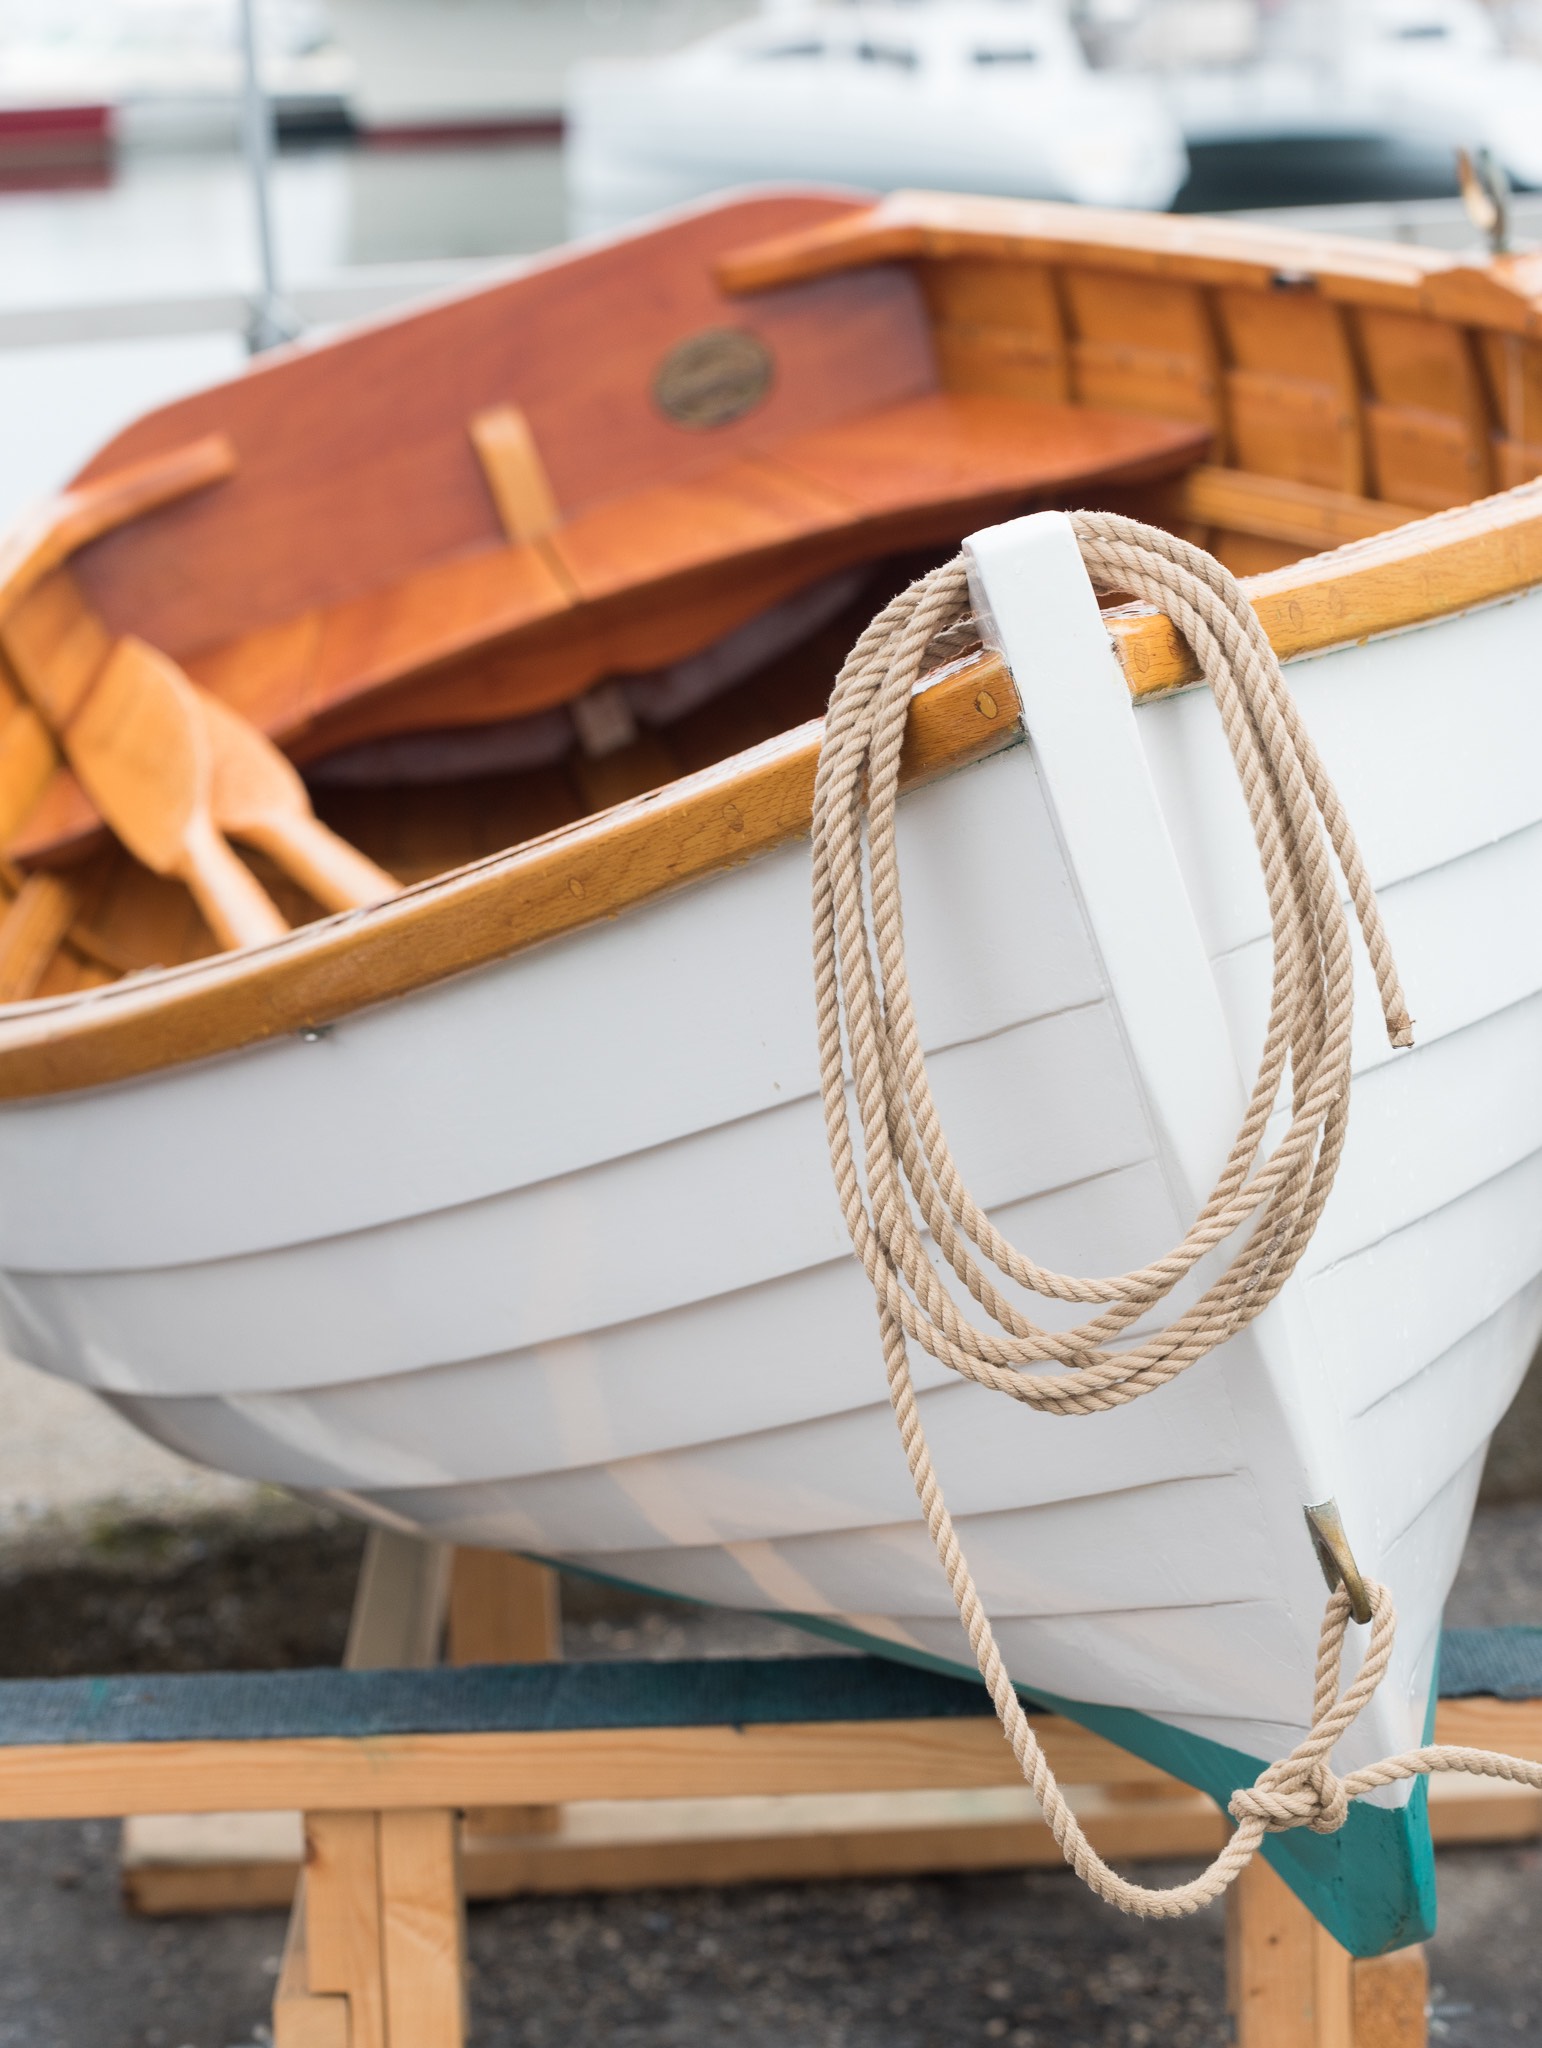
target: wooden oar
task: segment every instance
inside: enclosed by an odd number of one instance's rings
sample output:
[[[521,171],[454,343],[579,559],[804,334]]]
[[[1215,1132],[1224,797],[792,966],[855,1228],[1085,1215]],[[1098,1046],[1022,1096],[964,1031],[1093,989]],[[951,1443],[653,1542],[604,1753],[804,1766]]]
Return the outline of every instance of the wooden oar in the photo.
[[[40,870],[17,880],[16,890],[0,920],[0,1004],[23,1000],[33,995],[64,940],[80,908],[80,894],[72,879]]]
[[[269,740],[221,700],[189,683],[203,716],[213,760],[212,811],[217,826],[229,836],[261,849],[326,908],[337,910],[365,907],[401,893],[398,881],[315,818],[302,778],[287,758]]]
[[[151,871],[181,879],[190,890],[216,938],[225,949],[264,943],[284,934],[289,927],[271,899],[221,835],[213,811],[215,749],[197,692],[176,664],[140,640],[128,636],[116,644],[78,711],[59,736],[77,777],[123,845]]]
[[[131,635],[116,643],[86,699],[59,736],[76,775],[122,843],[153,872],[174,875],[188,885],[216,936],[226,948],[262,943],[289,929],[274,903],[227,843],[227,834],[264,849],[326,908],[347,909],[371,905],[399,892],[398,882],[315,819],[301,778],[281,753],[235,712],[192,683],[173,660]]]

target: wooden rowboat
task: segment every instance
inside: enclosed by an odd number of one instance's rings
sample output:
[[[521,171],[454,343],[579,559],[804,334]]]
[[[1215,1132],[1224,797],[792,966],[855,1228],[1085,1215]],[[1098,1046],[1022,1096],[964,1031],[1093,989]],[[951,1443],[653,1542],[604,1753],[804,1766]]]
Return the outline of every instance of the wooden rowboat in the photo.
[[[1532,675],[1542,600],[1541,268],[1204,224],[916,196],[871,208],[800,194],[726,204],[262,368],[138,423],[10,545],[0,567],[0,790],[12,896],[0,948],[0,1295],[9,1342],[192,1456],[453,1541],[515,1548],[673,1594],[800,1615],[823,1631],[954,1668],[969,1660],[893,1438],[866,1281],[850,1259],[823,1152],[809,980],[806,847],[819,707],[840,654],[884,590],[970,533],[993,641],[942,666],[913,705],[901,830],[911,962],[941,1106],[971,1181],[1011,1234],[1063,1269],[1115,1272],[1170,1243],[1225,1151],[1267,1003],[1267,919],[1245,819],[1211,707],[1165,621],[1096,606],[1058,518],[1010,515],[1092,497],[1195,531],[1241,568],[1357,828],[1411,995],[1418,1047],[1392,1056],[1366,1025],[1345,1166],[1305,1263],[1266,1317],[1158,1396],[1095,1419],[1044,1418],[917,1369],[937,1463],[1013,1673],[1029,1692],[1222,1795],[1304,1731],[1322,1586],[1302,1507],[1335,1499],[1361,1569],[1392,1586],[1403,1619],[1395,1668],[1344,1752],[1353,1763],[1418,1740],[1429,1710],[1440,1609],[1461,1551],[1486,1442],[1542,1332],[1542,710]],[[331,919],[259,856],[250,864],[298,930],[218,954],[186,891],[115,846],[61,762],[110,660],[143,642],[308,762],[322,816],[412,888]],[[1341,1835],[1278,1837],[1270,1852],[1315,1911],[1360,1953],[1417,1938],[1433,1907],[1422,1793],[1358,1807]]]

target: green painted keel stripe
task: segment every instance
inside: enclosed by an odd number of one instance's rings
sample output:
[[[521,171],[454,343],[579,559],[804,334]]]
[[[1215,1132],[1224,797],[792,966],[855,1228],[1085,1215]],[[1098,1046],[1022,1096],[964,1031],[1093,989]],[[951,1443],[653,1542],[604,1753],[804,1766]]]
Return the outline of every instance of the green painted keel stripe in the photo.
[[[1343,1828],[1328,1836],[1302,1829],[1265,1837],[1263,1855],[1318,1920],[1353,1956],[1369,1957],[1423,1941],[1434,1932],[1436,1909],[1434,1858],[1428,1820],[1427,1780],[1419,1779],[1402,1807],[1388,1808],[1356,1801]],[[1265,1761],[1176,1728],[1136,1710],[1091,1705],[1036,1688],[1018,1688],[1026,1703],[1059,1713],[1208,1794],[1225,1811],[1233,1791],[1255,1782]],[[956,1676],[968,1676],[970,1667],[903,1648],[818,1616],[776,1617],[831,1640]],[[1423,1741],[1431,1740],[1437,1695],[1432,1687]]]
[[[1302,1829],[1266,1838],[1263,1854],[1298,1897],[1344,1947],[1356,1956],[1369,1957],[1425,1940],[1434,1931],[1436,1906],[1433,1848],[1429,1829],[1426,1781],[1418,1780],[1403,1806],[1392,1808],[1356,1802],[1344,1827],[1331,1836]],[[1025,1703],[1059,1713],[1208,1794],[1224,1811],[1234,1790],[1252,1783],[1266,1766],[1263,1760],[1170,1726],[1135,1710],[1099,1706],[1020,1686]],[[979,1684],[973,1667],[902,1646],[821,1616],[779,1612],[766,1617],[879,1657]],[[677,1598],[687,1605],[705,1604],[562,1560],[539,1558],[559,1569],[654,1598]],[[1504,1650],[1478,1644],[1474,1631],[1472,1643],[1463,1645],[1465,1678]],[[1424,1740],[1432,1735],[1437,1688],[1432,1688]],[[1527,1644],[1527,1660],[1542,1669],[1542,1647]]]

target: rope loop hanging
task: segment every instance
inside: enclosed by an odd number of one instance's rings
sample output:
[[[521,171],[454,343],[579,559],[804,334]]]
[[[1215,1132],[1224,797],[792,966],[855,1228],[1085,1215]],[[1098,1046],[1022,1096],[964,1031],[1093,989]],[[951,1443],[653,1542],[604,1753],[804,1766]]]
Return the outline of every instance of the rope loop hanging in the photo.
[[[1082,1414],[1122,1404],[1166,1382],[1252,1321],[1277,1294],[1300,1258],[1332,1186],[1347,1126],[1353,965],[1332,855],[1343,872],[1375,972],[1392,1044],[1411,1043],[1411,1025],[1373,892],[1343,808],[1288,694],[1274,652],[1236,580],[1209,556],[1172,536],[1113,515],[1072,515],[1092,581],[1156,602],[1193,647],[1217,703],[1247,804],[1269,901],[1274,963],[1270,1016],[1257,1076],[1238,1135],[1212,1192],[1180,1244],[1152,1264],[1113,1278],[1078,1278],[1047,1269],[1004,1240],[968,1193],[939,1122],[919,1042],[906,968],[894,826],[900,755],[909,700],[931,642],[968,608],[962,557],[941,567],[893,600],[861,637],[834,687],[816,781],[813,839],[815,981],[824,1110],[836,1183],[851,1242],[891,1318],[945,1366],[1042,1410]],[[1111,1344],[1169,1294],[1204,1257],[1251,1219],[1255,1227],[1224,1273],[1156,1335],[1117,1351]],[[1070,1329],[1046,1331],[997,1288],[987,1266],[1034,1295],[1103,1309]],[[921,1226],[995,1328],[967,1321],[930,1259]],[[1290,1125],[1264,1164],[1253,1164],[1288,1070],[1292,1095]],[[847,1110],[843,1050],[850,1050],[865,1180]],[[870,934],[864,897],[863,823],[873,906]]]
[[[1044,1267],[997,1232],[964,1183],[937,1115],[920,1043],[906,968],[895,827],[901,750],[911,696],[934,648],[968,613],[968,585],[962,556],[920,578],[873,619],[843,666],[830,701],[815,786],[812,858],[815,986],[822,1097],[833,1174],[852,1246],[874,1289],[891,1401],[918,1499],[983,1678],[1015,1755],[1068,1862],[1095,1892],[1123,1910],[1152,1918],[1191,1913],[1221,1894],[1252,1858],[1266,1832],[1301,1826],[1333,1832],[1361,1793],[1425,1771],[1467,1769],[1542,1787],[1542,1766],[1437,1745],[1338,1779],[1332,1751],[1372,1695],[1391,1655],[1396,1617],[1386,1589],[1367,1581],[1372,1637],[1355,1679],[1339,1697],[1340,1658],[1351,1609],[1343,1587],[1327,1603],[1308,1738],[1230,1802],[1236,1830],[1209,1868],[1190,1883],[1157,1891],[1129,1883],[1096,1855],[1056,1783],[1008,1674],[936,1478],[911,1379],[907,1339],[961,1376],[1050,1414],[1093,1414],[1150,1394],[1248,1325],[1275,1298],[1301,1258],[1333,1185],[1348,1125],[1354,964],[1340,889],[1342,877],[1369,956],[1390,1043],[1411,1045],[1413,1029],[1370,881],[1343,807],[1289,694],[1272,647],[1237,579],[1198,547],[1127,518],[1086,512],[1069,515],[1092,583],[1156,605],[1191,646],[1216,704],[1249,814],[1269,908],[1273,953],[1272,997],[1258,1071],[1236,1138],[1211,1192],[1180,1243],[1160,1259],[1116,1277],[1076,1277]],[[1251,1224],[1222,1273],[1151,1336],[1119,1345],[1206,1257]],[[1071,1329],[1045,1329],[1001,1289],[1002,1279],[1029,1294],[1094,1310]],[[988,1320],[973,1321],[935,1263],[923,1232]],[[1257,1157],[1284,1089],[1289,1122],[1266,1159]]]

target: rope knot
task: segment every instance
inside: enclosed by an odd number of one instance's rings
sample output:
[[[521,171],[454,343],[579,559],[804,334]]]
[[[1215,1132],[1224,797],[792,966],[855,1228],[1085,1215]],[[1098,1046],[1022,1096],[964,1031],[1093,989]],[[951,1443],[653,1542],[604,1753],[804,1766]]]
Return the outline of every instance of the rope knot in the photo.
[[[1297,1753],[1268,1768],[1252,1786],[1239,1789],[1230,1800],[1228,1810],[1238,1825],[1250,1820],[1262,1826],[1266,1832],[1284,1832],[1303,1826],[1319,1834],[1336,1833],[1347,1820],[1350,1800],[1344,1785],[1325,1758],[1308,1758]]]
[[[1369,1580],[1365,1587],[1372,1608],[1371,1637],[1360,1671],[1341,1696],[1339,1690],[1343,1644],[1350,1616],[1350,1596],[1341,1584],[1328,1601],[1321,1632],[1311,1730],[1293,1752],[1266,1768],[1252,1786],[1238,1789],[1227,1808],[1240,1827],[1248,1823],[1267,1832],[1282,1832],[1302,1826],[1322,1835],[1337,1832],[1347,1820],[1351,1800],[1363,1788],[1357,1781],[1347,1786],[1331,1768],[1332,1751],[1372,1697],[1390,1658],[1396,1626],[1392,1604],[1383,1587]]]

